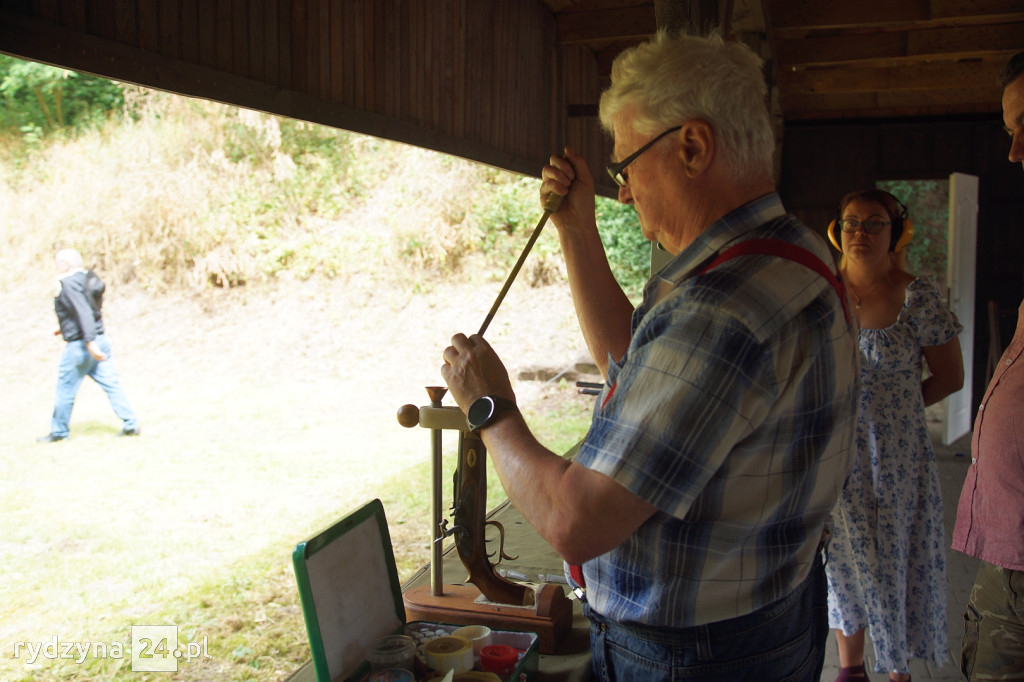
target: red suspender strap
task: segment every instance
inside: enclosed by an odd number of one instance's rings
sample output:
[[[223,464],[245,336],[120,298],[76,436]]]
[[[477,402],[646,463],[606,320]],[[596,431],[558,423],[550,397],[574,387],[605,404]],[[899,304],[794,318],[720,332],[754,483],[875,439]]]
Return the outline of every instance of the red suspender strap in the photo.
[[[579,587],[585,589],[585,582],[581,565],[574,564],[570,564],[569,569],[570,575],[574,582],[576,582]]]
[[[783,241],[770,239],[751,239],[737,244],[725,250],[697,273],[703,274],[734,258],[746,255],[767,255],[779,257],[798,263],[814,271],[826,279],[835,291],[842,305],[847,323],[851,322],[844,286],[830,269],[814,254],[803,248]],[[571,564],[569,568],[570,576],[581,587],[585,589],[585,582],[581,565]],[[608,395],[614,390],[614,385]]]
[[[725,250],[697,273],[703,274],[734,258],[746,255],[769,255],[784,258],[802,265],[814,271],[826,279],[836,292],[842,305],[847,323],[851,322],[845,289],[834,273],[816,256],[804,248],[782,241],[770,239],[751,239],[737,244]]]

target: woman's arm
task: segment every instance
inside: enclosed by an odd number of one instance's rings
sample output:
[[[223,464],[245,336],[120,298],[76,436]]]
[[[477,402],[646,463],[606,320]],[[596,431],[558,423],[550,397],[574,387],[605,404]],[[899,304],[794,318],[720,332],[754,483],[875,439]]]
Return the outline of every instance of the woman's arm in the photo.
[[[964,372],[961,348],[958,340],[955,336],[951,341],[941,345],[922,347],[923,356],[932,375],[922,382],[922,392],[926,406],[936,403],[945,397],[957,391],[963,386]]]

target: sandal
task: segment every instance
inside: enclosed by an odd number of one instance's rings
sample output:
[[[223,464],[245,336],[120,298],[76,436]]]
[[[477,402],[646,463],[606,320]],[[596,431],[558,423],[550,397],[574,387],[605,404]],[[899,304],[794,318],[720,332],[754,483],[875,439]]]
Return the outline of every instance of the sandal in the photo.
[[[869,682],[869,678],[867,677],[864,665],[860,663],[860,665],[841,668],[840,673],[834,682]]]

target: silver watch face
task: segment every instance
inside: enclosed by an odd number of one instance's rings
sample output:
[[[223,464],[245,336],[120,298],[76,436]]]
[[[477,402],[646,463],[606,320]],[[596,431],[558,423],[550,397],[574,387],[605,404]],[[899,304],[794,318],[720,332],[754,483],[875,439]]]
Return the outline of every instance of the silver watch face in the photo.
[[[488,396],[484,396],[473,402],[467,413],[467,422],[473,430],[479,429],[488,423],[494,415],[495,409],[495,404],[492,398]]]

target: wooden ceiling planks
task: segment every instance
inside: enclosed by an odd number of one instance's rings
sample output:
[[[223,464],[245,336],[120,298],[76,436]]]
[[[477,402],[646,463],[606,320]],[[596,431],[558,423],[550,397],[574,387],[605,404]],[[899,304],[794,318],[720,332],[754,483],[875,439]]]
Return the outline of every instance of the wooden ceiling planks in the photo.
[[[763,18],[737,31],[747,43],[761,42],[772,47],[760,54],[775,68],[779,116],[789,121],[837,118],[889,118],[996,113],[1000,94],[994,80],[1000,64],[1024,47],[1024,6],[1020,0],[884,0],[872,3],[843,3],[814,0],[756,0],[736,3],[733,14],[734,26],[745,21],[743,15],[756,11]],[[594,53],[599,76],[604,83],[613,59],[623,49],[654,33],[655,1],[635,0],[543,0],[555,17],[559,44],[580,46]],[[875,97],[858,97],[863,93],[874,93]]]
[[[593,116],[613,58],[623,49],[646,38],[656,30],[656,0],[207,0],[5,0],[0,11],[0,50],[116,78],[422,145],[533,174],[554,145],[570,142],[595,161],[607,158],[607,143]],[[779,118],[787,121],[998,113],[999,94],[994,75],[1009,56],[1024,47],[1024,7],[1019,0],[885,0],[875,3],[834,3],[817,0],[743,0],[735,4],[733,24],[746,42],[756,44],[775,72],[769,83],[778,87]],[[743,18],[750,13],[761,18],[747,26]]]
[[[560,112],[551,105],[555,93],[553,19],[540,3],[512,0],[152,0],[12,0],[0,8],[0,51],[118,79],[273,112],[439,149],[514,170],[535,173],[548,155]]]
[[[788,121],[836,118],[890,118],[997,113],[1000,92],[994,78],[1011,55],[1024,48],[1024,7],[1019,0],[896,0],[860,5],[815,2],[810,0],[768,0],[782,107]]]

